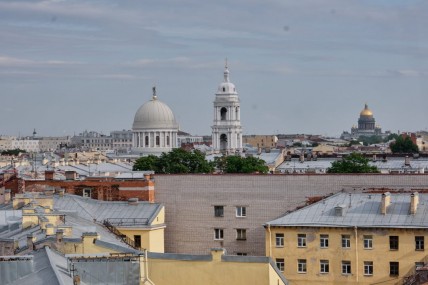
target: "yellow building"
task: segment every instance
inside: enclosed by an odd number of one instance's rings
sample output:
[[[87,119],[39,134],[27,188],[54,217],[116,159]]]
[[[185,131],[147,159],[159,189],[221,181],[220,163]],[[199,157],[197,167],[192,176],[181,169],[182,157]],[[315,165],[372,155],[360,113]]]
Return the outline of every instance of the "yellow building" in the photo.
[[[243,143],[252,145],[253,147],[268,148],[276,148],[276,144],[278,140],[278,138],[274,135],[245,135],[247,136],[243,136]]]
[[[416,267],[421,266],[427,263],[427,254],[424,250],[425,239],[428,234],[428,195],[415,193],[411,194],[391,194],[387,192],[383,194],[357,194],[339,193],[319,202],[293,212],[265,224],[266,232],[266,254],[274,259],[278,267],[292,284],[402,284],[405,277],[414,274]]]

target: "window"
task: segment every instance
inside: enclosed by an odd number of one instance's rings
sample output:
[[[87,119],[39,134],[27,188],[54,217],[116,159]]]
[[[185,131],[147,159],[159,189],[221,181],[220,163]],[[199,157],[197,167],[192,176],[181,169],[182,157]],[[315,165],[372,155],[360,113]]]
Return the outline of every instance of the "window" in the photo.
[[[214,206],[214,216],[217,217],[223,217],[224,215],[224,206]]]
[[[241,252],[237,252],[236,255],[239,256],[247,256],[247,253]]]
[[[156,146],[159,146],[160,144],[160,136],[156,136]]]
[[[399,237],[397,236],[390,236],[389,238],[390,250],[398,250],[399,248]]]
[[[350,248],[350,235],[342,235],[342,248]]]
[[[298,259],[298,273],[306,273],[307,271],[307,266],[306,259]]]
[[[364,238],[363,242],[364,246],[364,249],[372,249],[373,245],[373,237],[370,235],[364,235],[363,239]]]
[[[87,189],[83,189],[83,195],[81,196],[86,197],[91,197],[91,189],[89,188],[85,188]]]
[[[364,261],[364,275],[373,275],[373,262],[371,261]]]
[[[214,237],[215,240],[223,240],[224,235],[223,234],[223,229],[214,229],[215,234]]]
[[[323,248],[328,248],[329,244],[329,236],[324,234],[320,235],[320,247]]]
[[[351,262],[349,261],[342,261],[342,274],[351,274]]]
[[[298,247],[306,247],[306,234],[298,234],[298,239],[297,244],[298,242]]]
[[[423,251],[424,249],[424,236],[415,236],[415,250],[418,250]]]
[[[141,248],[141,235],[134,235],[134,241],[135,247],[140,248]]]
[[[390,275],[393,276],[398,276],[399,274],[399,262],[390,262]]]
[[[221,108],[220,112],[221,120],[226,120],[227,109],[224,107],[222,108]]]
[[[276,265],[278,269],[282,272],[284,271],[284,259],[280,258],[277,258],[276,261]]]
[[[424,265],[424,262],[415,262],[415,269],[422,267],[424,267],[425,263]]]
[[[246,240],[246,229],[236,229],[237,236],[236,239],[239,240]]]
[[[171,145],[170,144],[170,137],[169,136],[165,137],[167,138],[167,146]]]
[[[149,136],[145,136],[145,146],[149,146]]]
[[[236,209],[236,217],[246,217],[246,207],[241,206],[237,206]]]
[[[329,273],[329,261],[327,260],[320,260],[320,273]]]
[[[276,247],[283,247],[284,245],[284,234],[278,233],[275,236],[275,241]]]

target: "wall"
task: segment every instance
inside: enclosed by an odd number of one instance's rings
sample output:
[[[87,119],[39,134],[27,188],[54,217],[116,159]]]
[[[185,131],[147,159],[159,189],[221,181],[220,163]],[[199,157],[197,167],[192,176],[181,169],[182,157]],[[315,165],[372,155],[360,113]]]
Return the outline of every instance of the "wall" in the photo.
[[[398,189],[428,189],[428,175],[382,175],[378,174],[366,175],[307,175],[155,175],[156,201],[165,205],[165,221],[167,225],[165,232],[165,252],[201,254],[207,253],[209,248],[225,247],[230,255],[239,252],[261,256],[265,255],[265,241],[263,224],[282,215],[287,211],[304,204],[308,197],[327,195],[344,189],[351,192],[357,192],[369,187],[388,187]],[[247,207],[247,218],[235,218],[235,206],[243,205]],[[247,228],[247,241],[236,240],[236,228]],[[225,213],[223,218],[214,217],[214,205],[224,205]],[[218,241],[214,240],[214,228],[224,228],[224,241]]]

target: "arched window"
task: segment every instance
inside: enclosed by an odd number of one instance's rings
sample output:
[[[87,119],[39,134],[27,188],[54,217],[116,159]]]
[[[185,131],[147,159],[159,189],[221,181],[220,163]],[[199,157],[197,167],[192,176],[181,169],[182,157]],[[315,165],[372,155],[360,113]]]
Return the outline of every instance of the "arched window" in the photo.
[[[145,136],[145,146],[148,147],[149,145],[149,136]]]
[[[221,119],[222,120],[226,120],[227,109],[224,107],[223,108],[222,107],[220,111]]]
[[[226,134],[221,134],[220,137],[220,150],[222,151],[226,151],[227,149],[227,143],[228,139]]]
[[[158,136],[156,136],[156,146],[159,146],[160,144],[160,137]]]

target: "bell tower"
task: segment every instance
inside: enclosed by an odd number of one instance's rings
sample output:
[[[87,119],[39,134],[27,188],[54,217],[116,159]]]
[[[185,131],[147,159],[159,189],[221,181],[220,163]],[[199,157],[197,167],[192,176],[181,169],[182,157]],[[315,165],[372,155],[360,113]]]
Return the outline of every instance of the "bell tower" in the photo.
[[[242,151],[242,129],[240,121],[240,101],[234,84],[230,82],[228,65],[226,59],[224,74],[224,81],[219,85],[214,102],[214,117],[212,129],[212,144],[214,153],[221,153],[230,154]]]

